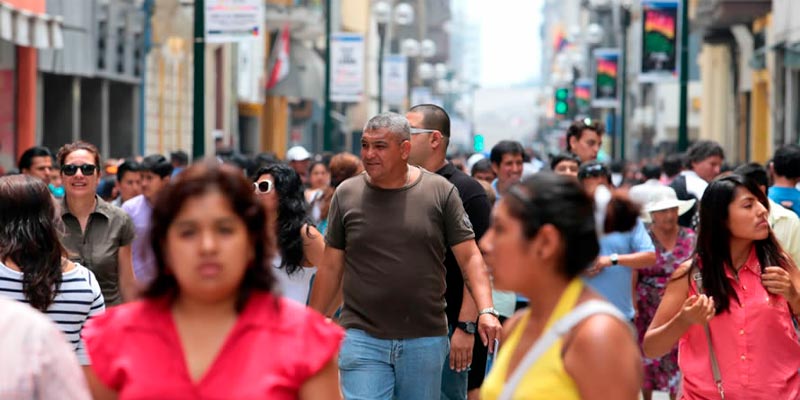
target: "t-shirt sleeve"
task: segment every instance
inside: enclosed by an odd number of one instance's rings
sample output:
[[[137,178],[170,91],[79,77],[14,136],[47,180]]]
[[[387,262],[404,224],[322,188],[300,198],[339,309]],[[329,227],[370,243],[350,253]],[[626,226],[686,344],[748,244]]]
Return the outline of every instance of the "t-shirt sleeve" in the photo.
[[[487,197],[485,194],[480,194],[468,200],[463,204],[472,226],[476,240],[480,240],[489,227],[491,215],[491,206]]]
[[[300,385],[321,371],[326,364],[332,360],[339,350],[344,336],[344,332],[342,328],[328,320],[316,312],[306,308],[307,315],[305,318],[305,334],[302,339],[305,347],[303,363],[298,370],[299,374]]]
[[[655,251],[655,248],[651,238],[646,229],[642,221],[638,220],[636,225],[633,231],[632,240],[632,247],[634,252],[646,252]]]
[[[447,244],[451,247],[461,243],[467,240],[474,239],[475,236],[470,218],[465,211],[459,195],[455,186],[451,186],[448,192],[444,207],[444,211],[445,231]]]
[[[328,215],[325,237],[326,244],[338,250],[344,250],[346,245],[346,240],[342,213],[339,206],[339,200],[340,192],[336,191],[332,198]]]
[[[126,213],[121,213],[119,217],[123,218],[120,234],[120,240],[119,247],[130,245],[134,239],[135,235],[135,228],[132,220],[130,216]]]

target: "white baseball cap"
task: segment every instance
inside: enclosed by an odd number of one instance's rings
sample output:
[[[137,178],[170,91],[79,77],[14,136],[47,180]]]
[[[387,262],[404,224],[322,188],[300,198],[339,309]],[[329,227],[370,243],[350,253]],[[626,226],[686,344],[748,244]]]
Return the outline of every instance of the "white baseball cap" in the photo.
[[[287,161],[291,162],[292,161],[302,161],[310,159],[311,155],[304,147],[300,146],[294,146],[287,151],[286,156]]]

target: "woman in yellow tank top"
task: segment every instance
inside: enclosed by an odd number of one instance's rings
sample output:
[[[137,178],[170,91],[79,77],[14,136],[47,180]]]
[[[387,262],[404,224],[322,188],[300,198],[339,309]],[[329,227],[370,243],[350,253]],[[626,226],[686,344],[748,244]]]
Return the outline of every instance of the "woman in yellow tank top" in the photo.
[[[617,311],[583,283],[579,276],[596,259],[599,249],[593,214],[593,202],[577,183],[567,178],[546,173],[536,175],[511,188],[494,210],[492,225],[480,243],[497,289],[517,292],[529,298],[531,306],[516,319],[489,375],[481,388],[481,400],[575,399],[630,400],[638,399],[642,376],[642,365],[639,350],[630,327]],[[547,335],[558,330],[562,335]]]

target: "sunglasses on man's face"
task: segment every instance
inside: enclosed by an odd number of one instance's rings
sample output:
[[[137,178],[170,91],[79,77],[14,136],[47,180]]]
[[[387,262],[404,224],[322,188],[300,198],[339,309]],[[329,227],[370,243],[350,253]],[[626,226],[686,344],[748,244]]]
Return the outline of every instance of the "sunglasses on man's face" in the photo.
[[[270,193],[273,189],[273,182],[268,180],[263,180],[265,181],[255,182],[253,183],[255,190],[256,194],[265,194]]]
[[[80,170],[83,176],[89,176],[94,175],[97,169],[97,166],[92,164],[81,164],[83,165],[66,164],[61,167],[61,171],[64,175],[68,176],[72,176],[76,175],[77,171]]]

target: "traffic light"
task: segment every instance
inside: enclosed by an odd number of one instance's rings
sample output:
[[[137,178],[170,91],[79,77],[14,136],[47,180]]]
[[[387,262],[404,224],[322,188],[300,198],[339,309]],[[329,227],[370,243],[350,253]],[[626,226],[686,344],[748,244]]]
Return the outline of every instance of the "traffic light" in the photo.
[[[474,140],[473,147],[475,152],[480,152],[484,151],[485,144],[483,135],[477,134],[475,135],[474,136]]]
[[[555,114],[558,116],[567,116],[569,113],[569,102],[570,92],[569,88],[562,87],[555,90],[555,100],[554,104],[555,108]]]

